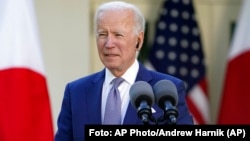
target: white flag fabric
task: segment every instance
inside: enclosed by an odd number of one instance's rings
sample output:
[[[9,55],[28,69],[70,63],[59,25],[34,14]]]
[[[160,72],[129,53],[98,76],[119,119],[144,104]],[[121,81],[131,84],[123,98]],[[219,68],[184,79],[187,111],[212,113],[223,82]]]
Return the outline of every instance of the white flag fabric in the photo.
[[[47,86],[41,51],[35,14],[34,6],[32,0],[1,0],[0,4],[0,76],[0,141],[53,141],[53,135],[54,137],[52,118],[49,95]]]

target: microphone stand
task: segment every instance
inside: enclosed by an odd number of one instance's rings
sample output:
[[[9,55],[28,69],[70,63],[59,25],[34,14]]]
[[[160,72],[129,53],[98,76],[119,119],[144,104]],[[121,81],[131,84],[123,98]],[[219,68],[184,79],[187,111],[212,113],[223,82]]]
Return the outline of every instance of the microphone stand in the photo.
[[[172,109],[165,109],[164,112],[163,116],[158,119],[159,122],[165,122],[165,124],[170,125],[176,125],[178,114],[177,108],[175,107],[170,108]]]
[[[142,101],[139,106],[137,112],[138,117],[140,117],[140,120],[141,118],[144,125],[149,125],[153,122],[156,126],[158,123],[165,122],[166,125],[176,125],[178,115],[178,111],[176,107],[174,105],[174,107],[167,104],[166,105],[164,109],[164,113],[163,116],[162,116],[157,119],[154,117],[152,115],[151,107],[148,105],[146,101]]]
[[[148,105],[146,101],[142,101],[140,104],[140,106],[139,106],[137,111],[138,117],[139,117],[141,118],[144,125],[150,125],[150,121],[156,123],[156,120],[152,115],[151,107]]]

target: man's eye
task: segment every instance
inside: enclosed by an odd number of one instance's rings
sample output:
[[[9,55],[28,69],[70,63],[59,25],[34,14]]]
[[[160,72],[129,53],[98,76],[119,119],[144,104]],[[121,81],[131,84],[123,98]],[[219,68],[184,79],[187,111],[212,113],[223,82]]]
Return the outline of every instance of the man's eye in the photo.
[[[116,34],[117,37],[122,36],[122,34]]]
[[[99,35],[100,37],[104,37],[108,35],[107,34],[101,33]]]

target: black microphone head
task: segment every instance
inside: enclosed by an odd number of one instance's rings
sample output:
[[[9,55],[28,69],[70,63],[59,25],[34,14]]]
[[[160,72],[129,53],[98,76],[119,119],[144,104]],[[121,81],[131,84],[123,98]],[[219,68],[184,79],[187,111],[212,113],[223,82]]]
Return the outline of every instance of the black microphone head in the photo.
[[[154,96],[153,90],[150,84],[144,81],[138,81],[136,82],[131,86],[129,94],[130,94],[130,100],[133,107],[137,109],[139,106],[141,101],[147,101],[147,104],[150,106],[152,106],[154,102],[155,101]]]
[[[164,102],[168,100],[169,101],[174,105],[172,106],[176,106],[178,102],[178,98],[177,89],[174,83],[169,80],[161,80],[159,81],[155,84],[153,88],[155,96],[156,102],[160,108],[164,109]]]

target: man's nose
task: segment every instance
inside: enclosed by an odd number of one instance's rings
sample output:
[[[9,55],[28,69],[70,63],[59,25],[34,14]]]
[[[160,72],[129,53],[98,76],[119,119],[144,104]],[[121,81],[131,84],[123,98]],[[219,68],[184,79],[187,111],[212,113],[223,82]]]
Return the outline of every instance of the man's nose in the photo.
[[[105,47],[109,48],[114,46],[114,39],[110,34],[108,37],[107,35],[106,44],[105,42]]]

